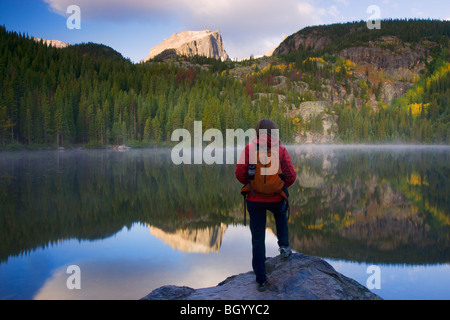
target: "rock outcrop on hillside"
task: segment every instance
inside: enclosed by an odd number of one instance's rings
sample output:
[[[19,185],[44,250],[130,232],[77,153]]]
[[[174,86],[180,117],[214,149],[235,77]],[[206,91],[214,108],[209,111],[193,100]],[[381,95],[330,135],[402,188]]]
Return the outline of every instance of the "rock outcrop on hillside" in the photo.
[[[421,70],[425,68],[425,60],[428,54],[427,49],[421,44],[416,44],[413,49],[410,44],[401,44],[399,39],[395,44],[390,41],[381,41],[377,43],[372,43],[367,47],[354,47],[344,49],[339,55],[346,59],[348,59],[363,67],[370,67],[377,70],[383,70],[384,74],[394,79],[411,82],[413,81],[414,76],[419,74]],[[388,46],[389,45],[390,49],[379,46]]]
[[[373,110],[378,111],[378,101],[388,104],[405,93],[417,80],[426,68],[426,63],[430,61],[430,53],[433,47],[439,44],[428,41],[407,42],[394,35],[385,35],[372,40],[357,41],[340,46],[330,33],[340,37],[342,33],[335,29],[330,29],[332,26],[321,28],[305,28],[286,38],[274,51],[273,55],[283,55],[302,50],[310,49],[316,51],[323,49],[334,50],[333,55],[355,63],[355,67],[352,72],[354,78],[349,85],[354,88],[358,89],[360,79],[364,80],[372,89],[372,93],[378,90],[378,97],[368,96],[364,102],[351,90],[342,83],[328,83],[324,82],[321,90],[313,92],[307,87],[297,90],[303,92],[311,92],[316,98],[326,100],[331,103],[347,104],[353,100],[358,108],[367,102]],[[367,32],[363,25],[357,28],[347,29],[349,33],[353,35]],[[345,37],[341,37],[341,41],[345,41]]]
[[[294,51],[301,49],[305,49],[310,48],[310,49],[319,50],[332,43],[332,39],[330,37],[322,35],[314,31],[310,33],[306,33],[298,32],[284,39],[277,48],[273,51],[273,55],[280,55],[287,54]]]
[[[338,130],[337,117],[335,114],[331,113],[332,107],[327,101],[309,101],[300,103],[299,108],[294,108],[287,113],[292,118],[300,117],[305,121],[310,121],[319,116],[322,124],[322,132],[318,133],[311,130],[299,130],[295,136],[295,141],[298,143],[317,143],[321,144],[328,143],[333,143]]]
[[[142,61],[145,62],[159,55],[169,49],[175,50],[176,54],[181,55],[192,56],[196,55],[203,56],[210,58],[220,59],[225,62],[230,59],[224,48],[221,35],[218,30],[212,32],[209,30],[203,30],[201,31],[184,31],[179,33],[175,33],[169,38],[151,49],[149,55]]]
[[[62,41],[58,40],[50,40],[38,38],[34,38],[34,39],[36,42],[40,42],[42,41],[45,45],[50,46],[57,48],[64,48],[70,45]]]
[[[170,285],[161,287],[152,291],[149,295],[145,296],[142,300],[381,300],[381,298],[354,280],[339,273],[327,262],[317,257],[304,255],[299,253],[294,253],[288,258],[274,257],[266,260],[267,284],[267,290],[261,293],[257,290],[254,273],[249,272],[229,277],[214,287],[195,289],[188,287],[182,287]]]

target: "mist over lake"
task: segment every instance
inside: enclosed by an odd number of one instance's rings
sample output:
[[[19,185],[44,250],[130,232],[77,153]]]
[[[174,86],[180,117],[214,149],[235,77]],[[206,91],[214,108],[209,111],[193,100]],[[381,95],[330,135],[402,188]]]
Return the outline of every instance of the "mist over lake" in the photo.
[[[170,159],[171,148],[147,148],[122,152],[111,150],[20,151],[0,153],[0,232],[2,236],[0,247],[0,299],[139,299],[157,287],[168,284],[187,285],[195,288],[215,285],[230,275],[251,270],[251,243],[249,226],[243,226],[243,199],[239,192],[241,187],[234,175],[235,164],[174,165]],[[385,299],[450,299],[450,249],[449,242],[450,146],[378,145],[303,145],[287,147],[299,177],[290,189],[290,244],[294,251],[324,258],[340,272],[366,285],[368,265],[379,265],[381,272],[381,289],[371,290]],[[268,214],[267,256],[278,255],[274,219]],[[70,275],[66,269],[72,265],[80,266],[81,273],[81,290],[68,290],[66,281]]]

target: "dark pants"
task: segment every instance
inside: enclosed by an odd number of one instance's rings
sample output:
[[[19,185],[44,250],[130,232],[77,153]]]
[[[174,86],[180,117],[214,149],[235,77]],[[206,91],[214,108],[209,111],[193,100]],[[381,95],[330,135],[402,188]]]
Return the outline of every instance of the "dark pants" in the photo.
[[[250,228],[252,236],[252,266],[256,276],[256,280],[258,283],[262,283],[266,281],[265,261],[266,259],[265,238],[266,220],[266,211],[269,210],[274,214],[276,225],[276,229],[279,246],[289,246],[288,235],[287,214],[286,216],[287,209],[286,202],[284,201],[272,203],[258,202],[247,201],[247,206],[250,217]]]

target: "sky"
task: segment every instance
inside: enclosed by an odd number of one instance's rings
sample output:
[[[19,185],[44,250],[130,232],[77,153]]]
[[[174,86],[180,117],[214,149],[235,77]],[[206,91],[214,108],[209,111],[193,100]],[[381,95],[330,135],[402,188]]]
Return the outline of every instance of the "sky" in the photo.
[[[379,18],[414,18],[450,20],[450,1],[446,0],[319,0],[315,1],[311,0],[0,0],[0,25],[4,25],[7,30],[25,33],[31,37],[58,40],[71,44],[91,42],[104,44],[111,47],[136,64],[147,56],[151,48],[176,33],[186,30],[219,30],[222,36],[225,49],[232,59],[241,59],[264,54],[277,46],[284,38],[307,26],[376,19],[377,12],[367,9],[374,5],[378,7]],[[79,10],[79,16],[76,11],[69,10],[74,4]]]

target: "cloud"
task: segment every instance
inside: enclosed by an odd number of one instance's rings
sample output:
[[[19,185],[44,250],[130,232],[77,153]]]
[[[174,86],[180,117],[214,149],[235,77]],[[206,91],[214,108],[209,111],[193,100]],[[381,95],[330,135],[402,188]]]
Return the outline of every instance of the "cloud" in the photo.
[[[75,4],[80,7],[81,13],[83,18],[91,22],[99,21],[128,22],[151,18],[152,16],[163,15],[168,15],[175,10],[172,8],[182,9],[184,5],[184,2],[180,0],[151,1],[137,0],[128,0],[124,1],[118,0],[77,0]],[[44,0],[50,7],[53,11],[64,16],[67,16],[66,10],[69,6],[74,4],[75,0]]]
[[[424,16],[424,12],[417,8],[413,7],[412,9],[411,7],[411,12],[412,12],[414,16],[418,17],[422,17]]]
[[[336,2],[340,4],[344,4],[342,5],[348,6],[350,4],[349,0],[333,0]],[[388,0],[382,0],[385,1],[390,1]]]
[[[104,21],[120,23],[160,21],[161,29],[165,28],[161,24],[168,19],[177,21],[184,29],[195,30],[208,29],[221,31],[225,47],[231,57],[247,57],[252,53],[256,55],[263,54],[279,43],[285,37],[307,26],[321,24],[337,18],[339,11],[335,5],[324,7],[318,7],[316,3],[311,0],[282,0],[278,1],[268,0],[192,0],[188,1],[182,0],[149,0],[76,0],[77,4],[80,8],[82,20],[98,23]],[[44,0],[54,12],[64,16],[69,16],[66,12],[68,6],[73,4],[74,0]],[[348,0],[335,0],[336,3],[347,5]],[[172,30],[169,34],[182,31],[183,30]]]
[[[340,13],[336,6],[332,5],[332,7],[331,5],[327,12],[332,16],[334,17],[338,17],[338,16]]]

